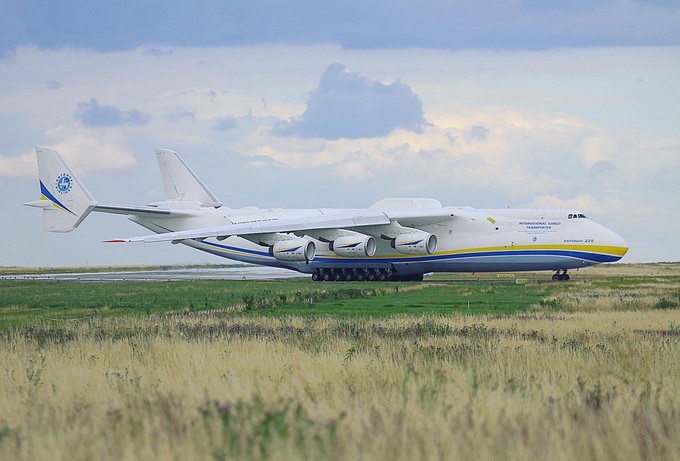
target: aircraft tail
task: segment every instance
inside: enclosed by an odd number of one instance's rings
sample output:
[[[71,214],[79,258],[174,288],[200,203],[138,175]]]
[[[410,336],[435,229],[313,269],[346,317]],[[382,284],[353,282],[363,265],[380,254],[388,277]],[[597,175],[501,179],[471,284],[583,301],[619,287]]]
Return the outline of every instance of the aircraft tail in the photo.
[[[97,202],[79,179],[69,168],[56,150],[45,147],[35,146],[38,164],[41,199],[24,204],[43,209],[43,230],[54,232],[69,232],[76,228],[95,207]]]
[[[218,208],[223,205],[220,201],[186,164],[176,152],[166,149],[157,149],[156,152],[164,187],[166,198],[171,201],[185,201],[198,202],[201,206]]]

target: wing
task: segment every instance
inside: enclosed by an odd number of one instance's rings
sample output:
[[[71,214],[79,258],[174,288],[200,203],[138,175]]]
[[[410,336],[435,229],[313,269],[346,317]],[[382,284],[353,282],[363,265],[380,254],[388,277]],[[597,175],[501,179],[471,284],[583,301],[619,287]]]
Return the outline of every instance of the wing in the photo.
[[[345,229],[369,226],[382,226],[391,224],[391,220],[385,213],[374,210],[353,210],[307,217],[262,219],[252,222],[245,222],[231,225],[174,232],[122,239],[115,239],[114,242],[143,242],[147,243],[172,241],[177,242],[189,239],[196,239],[200,240],[213,237],[220,239],[235,235],[244,236],[249,235],[294,232],[302,232],[316,230],[345,228]]]

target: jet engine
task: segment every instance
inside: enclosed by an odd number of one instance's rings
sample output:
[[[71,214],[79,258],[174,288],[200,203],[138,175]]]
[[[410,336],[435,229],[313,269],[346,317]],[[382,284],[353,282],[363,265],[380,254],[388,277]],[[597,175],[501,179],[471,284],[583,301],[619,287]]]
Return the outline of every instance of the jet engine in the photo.
[[[425,255],[432,254],[436,251],[437,245],[437,238],[435,235],[421,231],[414,231],[416,232],[401,234],[397,236],[392,243],[397,252],[404,254],[419,255]]]
[[[270,248],[268,252],[278,260],[283,261],[304,262],[312,260],[314,258],[316,249],[314,242],[301,238],[293,238],[295,239],[283,240],[274,243]]]
[[[343,257],[373,257],[376,251],[376,243],[374,237],[360,234],[337,237],[329,246],[331,250],[337,255]]]

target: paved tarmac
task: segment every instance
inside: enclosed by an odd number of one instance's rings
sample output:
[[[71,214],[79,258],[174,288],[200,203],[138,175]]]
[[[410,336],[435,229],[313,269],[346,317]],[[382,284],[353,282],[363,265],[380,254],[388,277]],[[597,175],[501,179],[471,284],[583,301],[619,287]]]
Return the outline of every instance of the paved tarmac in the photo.
[[[217,268],[199,269],[201,268],[148,271],[121,271],[99,272],[77,272],[53,274],[49,273],[41,274],[21,274],[0,276],[0,280],[37,280],[60,281],[104,282],[121,281],[177,281],[200,280],[269,280],[300,277],[307,277],[307,275],[290,270],[260,266],[241,266],[237,267]]]

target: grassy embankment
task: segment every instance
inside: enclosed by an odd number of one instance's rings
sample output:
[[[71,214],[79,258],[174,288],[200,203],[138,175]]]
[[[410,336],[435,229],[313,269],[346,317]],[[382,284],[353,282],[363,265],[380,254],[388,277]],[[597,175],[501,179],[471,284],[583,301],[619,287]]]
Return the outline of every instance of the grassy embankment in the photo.
[[[620,276],[616,271],[567,284],[462,282],[426,284],[314,284],[299,281],[244,284],[53,284],[45,291],[40,284],[1,285],[0,298],[2,366],[0,370],[0,459],[558,459],[680,459],[680,278],[678,274]],[[483,314],[469,314],[477,304]]]

